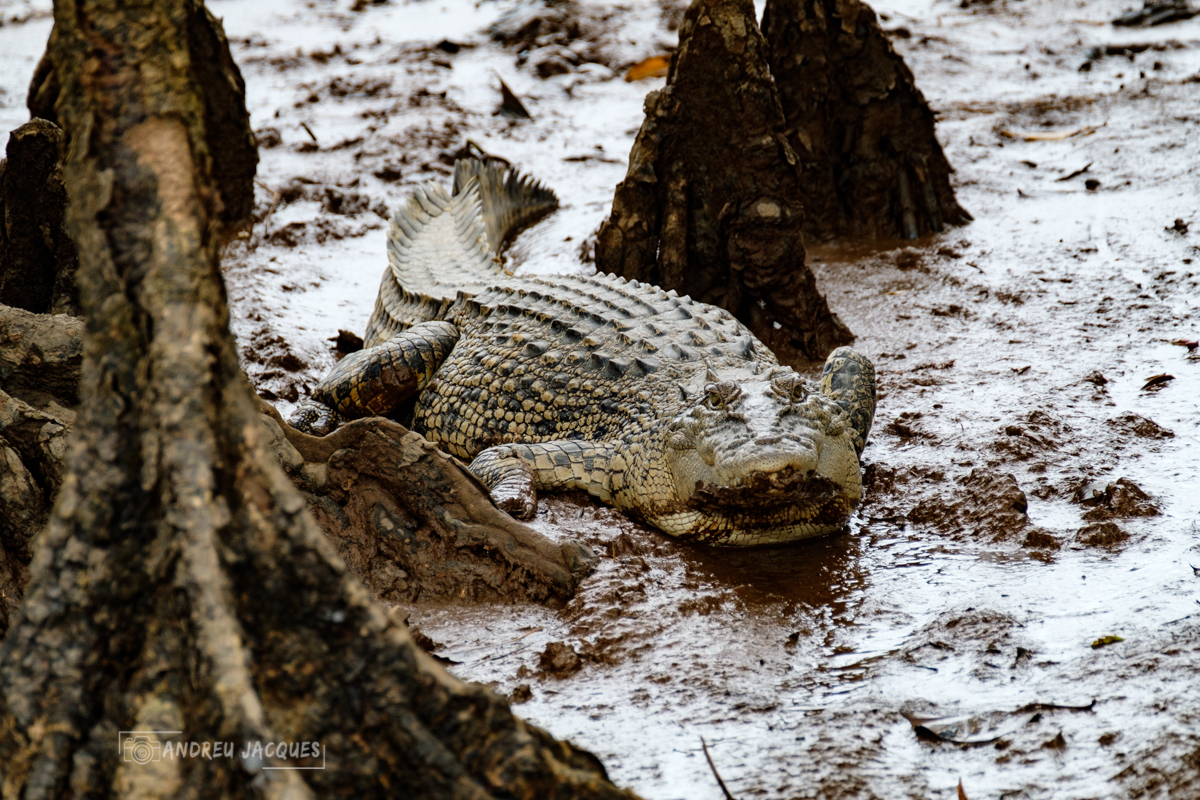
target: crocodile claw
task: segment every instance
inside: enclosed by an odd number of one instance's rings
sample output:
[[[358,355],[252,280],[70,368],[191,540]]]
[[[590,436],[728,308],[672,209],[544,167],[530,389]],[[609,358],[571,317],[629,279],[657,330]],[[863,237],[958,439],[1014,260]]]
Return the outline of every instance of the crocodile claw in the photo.
[[[537,510],[537,502],[536,489],[532,480],[532,475],[526,473],[510,475],[493,487],[490,492],[492,498],[497,507],[517,519],[527,521],[533,519]]]

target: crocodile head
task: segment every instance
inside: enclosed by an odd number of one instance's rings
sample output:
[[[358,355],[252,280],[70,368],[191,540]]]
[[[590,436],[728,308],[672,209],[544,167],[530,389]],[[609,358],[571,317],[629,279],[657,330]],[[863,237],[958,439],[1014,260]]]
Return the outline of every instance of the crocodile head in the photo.
[[[737,379],[711,380],[664,429],[663,451],[674,500],[662,514],[650,514],[652,524],[683,538],[726,544],[769,544],[827,534],[843,526],[862,495],[860,468],[848,420],[841,407],[789,368],[776,368],[767,375],[740,374]]]

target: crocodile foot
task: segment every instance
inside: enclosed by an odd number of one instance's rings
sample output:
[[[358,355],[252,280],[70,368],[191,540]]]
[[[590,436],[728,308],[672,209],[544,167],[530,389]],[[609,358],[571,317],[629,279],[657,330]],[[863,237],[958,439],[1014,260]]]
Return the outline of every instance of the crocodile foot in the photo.
[[[537,508],[537,497],[535,475],[529,464],[515,455],[510,447],[500,447],[488,448],[470,465],[469,470],[486,485],[496,506],[517,519],[530,520],[535,516]]]

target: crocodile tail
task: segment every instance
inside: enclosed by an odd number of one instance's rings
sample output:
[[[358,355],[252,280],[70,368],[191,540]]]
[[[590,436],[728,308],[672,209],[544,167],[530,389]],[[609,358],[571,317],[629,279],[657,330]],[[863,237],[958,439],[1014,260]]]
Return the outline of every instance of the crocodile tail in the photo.
[[[559,207],[559,202],[555,193],[539,181],[523,174],[500,159],[463,158],[455,162],[453,194],[457,196],[474,179],[479,182],[487,239],[493,253],[499,255],[521,230],[532,225]]]
[[[365,347],[375,346],[417,323],[444,318],[461,293],[469,297],[507,277],[488,249],[478,180],[471,178],[464,183],[462,190],[451,196],[442,185],[432,182],[416,188],[405,205],[394,212],[388,236],[389,267],[384,273],[373,313],[364,338]]]

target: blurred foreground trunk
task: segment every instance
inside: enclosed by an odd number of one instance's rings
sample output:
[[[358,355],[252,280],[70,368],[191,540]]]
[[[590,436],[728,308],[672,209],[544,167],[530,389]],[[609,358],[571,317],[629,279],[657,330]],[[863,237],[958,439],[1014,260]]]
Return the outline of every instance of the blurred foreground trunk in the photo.
[[[217,259],[220,208],[205,106],[195,89],[205,68],[188,32],[199,7],[191,0],[60,0],[50,61],[59,87],[55,111],[69,143],[64,180],[73,199],[67,224],[80,252],[79,288],[86,319],[78,415],[67,447],[65,476],[48,525],[36,541],[28,591],[0,650],[0,780],[5,797],[46,798],[67,796],[541,798],[620,797],[595,758],[515,718],[505,702],[486,689],[461,683],[436,666],[347,570],[305,509],[305,503],[270,452],[256,401],[238,365]],[[182,757],[171,745],[202,742],[215,757]],[[304,773],[279,767],[326,765]]]
[[[784,134],[784,119],[768,64],[768,47],[757,25],[752,0],[695,0],[686,12],[665,88],[646,96],[646,115],[632,150],[626,179],[616,188],[611,215],[601,227],[596,246],[597,270],[651,283],[730,310],[784,360],[795,361],[790,350],[807,360],[822,360],[833,349],[854,340],[850,332],[830,310],[806,262],[802,230],[811,189],[800,180],[796,157]]]

